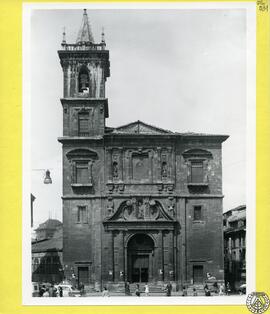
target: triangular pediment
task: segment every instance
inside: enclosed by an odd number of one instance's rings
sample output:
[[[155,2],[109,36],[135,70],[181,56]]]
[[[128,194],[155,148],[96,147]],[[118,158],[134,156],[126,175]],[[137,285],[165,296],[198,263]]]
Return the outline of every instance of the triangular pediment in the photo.
[[[126,134],[140,134],[147,135],[145,134],[152,135],[158,135],[173,134],[173,132],[147,124],[139,120],[116,128],[113,131],[113,133]]]

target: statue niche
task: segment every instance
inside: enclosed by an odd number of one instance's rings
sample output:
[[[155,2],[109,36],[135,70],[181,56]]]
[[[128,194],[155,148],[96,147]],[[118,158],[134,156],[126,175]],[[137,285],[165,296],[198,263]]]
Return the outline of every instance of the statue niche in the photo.
[[[118,164],[115,160],[115,162],[113,162],[113,168],[112,166],[113,170],[113,172],[112,170],[113,174],[113,178],[116,179],[118,178]]]
[[[163,161],[165,162],[162,162],[161,169],[161,173],[162,179],[166,179],[168,175],[168,171],[167,162]]]

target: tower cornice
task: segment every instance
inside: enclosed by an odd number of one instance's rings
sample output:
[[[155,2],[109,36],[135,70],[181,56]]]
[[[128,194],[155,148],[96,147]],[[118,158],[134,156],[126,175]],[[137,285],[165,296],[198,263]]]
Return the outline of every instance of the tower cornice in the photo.
[[[81,96],[83,97],[72,97],[62,98],[60,99],[62,106],[69,105],[76,105],[80,106],[85,105],[91,105],[95,104],[96,105],[100,105],[100,104],[104,106],[104,114],[106,119],[109,115],[108,104],[108,99],[106,98],[93,98],[85,97]]]

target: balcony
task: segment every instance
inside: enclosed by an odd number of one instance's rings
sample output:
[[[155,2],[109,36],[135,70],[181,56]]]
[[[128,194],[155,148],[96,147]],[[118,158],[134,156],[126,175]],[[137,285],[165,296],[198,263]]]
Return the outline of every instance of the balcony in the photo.
[[[61,45],[63,49],[63,50],[72,51],[92,50],[98,51],[105,50],[106,45],[105,43],[95,44],[88,42],[83,42],[85,43],[72,44],[62,43]]]

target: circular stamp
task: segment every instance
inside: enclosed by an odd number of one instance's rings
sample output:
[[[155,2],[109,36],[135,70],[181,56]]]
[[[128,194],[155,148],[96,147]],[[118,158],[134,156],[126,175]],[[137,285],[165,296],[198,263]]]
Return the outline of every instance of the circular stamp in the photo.
[[[257,314],[261,314],[265,312],[269,307],[270,300],[267,294],[263,292],[253,292],[249,294],[248,294],[247,298],[246,303],[247,308],[253,313]]]

